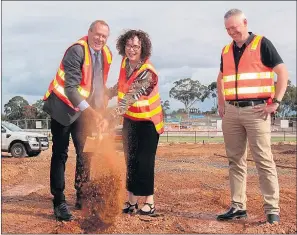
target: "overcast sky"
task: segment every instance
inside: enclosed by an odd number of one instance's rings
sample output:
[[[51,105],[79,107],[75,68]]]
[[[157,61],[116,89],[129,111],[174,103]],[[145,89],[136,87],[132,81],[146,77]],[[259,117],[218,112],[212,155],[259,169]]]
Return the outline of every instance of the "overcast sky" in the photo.
[[[159,73],[160,89],[161,96],[164,101],[169,98],[169,91],[175,80],[189,77],[197,79],[203,84],[207,85],[216,80],[219,68],[221,48],[231,41],[224,27],[223,15],[231,8],[238,8],[243,10],[248,20],[249,30],[257,34],[263,35],[272,41],[288,68],[290,79],[296,85],[296,2],[260,2],[256,1],[248,2],[147,2],[57,2],[13,2],[3,1],[2,6],[2,107],[14,96],[19,95],[28,100],[30,104],[43,97],[51,80],[54,76],[65,51],[72,43],[86,34],[91,22],[97,19],[103,19],[110,25],[111,33],[107,43],[113,52],[114,58],[109,77],[108,86],[112,86],[117,81],[121,58],[117,53],[115,46],[117,37],[126,29],[141,29],[149,33],[153,46],[152,61]],[[208,101],[203,104],[195,104],[202,110],[209,110],[213,101]],[[171,108],[183,107],[182,103],[170,99]]]

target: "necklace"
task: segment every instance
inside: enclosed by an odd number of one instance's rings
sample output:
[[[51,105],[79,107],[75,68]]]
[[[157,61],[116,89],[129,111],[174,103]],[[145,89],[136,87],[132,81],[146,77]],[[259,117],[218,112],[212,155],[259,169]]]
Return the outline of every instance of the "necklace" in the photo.
[[[132,68],[131,63],[129,63],[129,70],[131,71],[135,71],[133,70],[137,67],[137,63],[135,67],[134,65]]]
[[[136,65],[132,67],[130,62],[129,60],[128,66],[129,64],[129,69],[132,71],[136,70],[134,69],[138,67],[138,65],[139,65],[143,62],[141,60],[139,61],[135,64]]]

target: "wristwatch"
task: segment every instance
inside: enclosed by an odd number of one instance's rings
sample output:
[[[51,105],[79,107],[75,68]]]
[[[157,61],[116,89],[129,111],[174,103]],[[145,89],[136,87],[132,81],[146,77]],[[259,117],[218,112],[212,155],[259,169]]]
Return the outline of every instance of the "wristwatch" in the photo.
[[[280,101],[275,98],[273,98],[272,101],[272,103],[278,103],[280,106],[281,102],[282,101]]]

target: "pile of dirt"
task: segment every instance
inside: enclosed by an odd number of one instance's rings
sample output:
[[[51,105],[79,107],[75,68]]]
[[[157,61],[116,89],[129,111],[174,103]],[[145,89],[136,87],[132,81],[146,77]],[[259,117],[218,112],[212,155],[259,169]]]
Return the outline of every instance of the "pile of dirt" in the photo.
[[[83,202],[83,209],[82,213],[84,218],[85,218],[82,224],[82,228],[86,231],[90,232],[94,232],[98,230],[104,230],[114,222],[117,215],[120,213],[122,204],[119,197],[121,189],[121,184],[119,176],[115,174],[113,175],[107,175],[103,176],[98,179],[92,180],[84,185],[83,193],[84,191]]]
[[[81,230],[79,223],[75,221],[70,221],[72,222],[61,222],[57,223],[56,227],[55,228],[52,232],[54,234],[82,234],[83,232],[82,228]]]
[[[91,154],[91,170],[90,168],[91,177],[90,181],[83,185],[82,190],[83,194],[82,199],[82,217],[81,226],[84,231],[88,233],[102,232],[113,224],[116,218],[120,214],[124,198],[124,194],[125,162],[122,155],[121,157],[116,153],[113,142],[109,136],[105,136],[98,147],[98,151]]]

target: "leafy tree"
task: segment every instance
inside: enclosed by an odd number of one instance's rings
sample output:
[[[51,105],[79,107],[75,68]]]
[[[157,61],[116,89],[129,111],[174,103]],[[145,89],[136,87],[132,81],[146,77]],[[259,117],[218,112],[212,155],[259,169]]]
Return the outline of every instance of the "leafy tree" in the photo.
[[[216,98],[217,96],[217,82],[213,82],[209,85],[208,86],[209,95],[213,98]]]
[[[43,106],[44,102],[41,98],[40,100],[37,100],[32,106],[36,108],[37,112],[37,118],[40,119],[44,119],[49,118],[49,115],[45,112],[43,110]]]
[[[293,85],[289,79],[286,92],[282,100],[282,102],[279,108],[279,116],[283,117],[287,117],[292,115],[292,114],[297,112],[297,98],[296,96],[297,90],[296,86]]]
[[[187,118],[188,116],[188,115],[185,109],[181,108],[180,108],[176,110],[174,110],[171,112],[171,116],[177,118],[182,118],[180,117],[184,118]]]
[[[216,113],[218,108],[217,105],[217,82],[213,82],[209,85],[208,86],[208,98],[214,98],[214,105],[211,109],[211,113]]]
[[[170,110],[170,104],[168,100],[164,100],[166,101],[161,101],[162,111],[163,109],[163,114],[166,118],[166,111]]]
[[[173,110],[171,114],[173,115],[180,114],[185,114],[186,113],[185,109],[181,109],[181,108],[177,110]]]
[[[27,119],[36,119],[37,117],[37,109],[34,107],[30,105],[26,105],[28,106],[24,106],[23,115],[24,118]]]
[[[24,97],[18,96],[16,96],[14,97],[8,101],[8,103],[4,105],[4,112],[6,115],[8,120],[12,120],[23,119],[24,117],[24,107],[29,105],[28,101],[23,98]]]
[[[2,121],[6,121],[7,120],[7,116],[3,113],[1,113],[1,119]]]
[[[203,102],[208,96],[209,95],[208,90],[206,86],[201,84],[199,81],[195,81],[190,78],[185,78],[174,82],[174,86],[169,92],[170,99],[171,98],[173,98],[183,103],[185,107],[187,113],[189,109],[195,102],[199,101]]]

